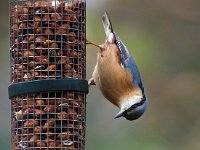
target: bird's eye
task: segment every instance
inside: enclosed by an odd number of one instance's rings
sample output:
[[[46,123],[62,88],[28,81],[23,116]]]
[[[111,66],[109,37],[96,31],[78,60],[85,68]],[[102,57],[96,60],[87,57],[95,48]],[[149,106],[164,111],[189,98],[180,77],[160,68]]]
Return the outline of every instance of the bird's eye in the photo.
[[[126,109],[123,113],[123,116],[127,116],[128,114]]]
[[[130,111],[134,109],[139,105],[135,104],[131,106],[127,111]]]
[[[135,109],[137,106],[137,104],[136,104],[131,107],[133,109]]]

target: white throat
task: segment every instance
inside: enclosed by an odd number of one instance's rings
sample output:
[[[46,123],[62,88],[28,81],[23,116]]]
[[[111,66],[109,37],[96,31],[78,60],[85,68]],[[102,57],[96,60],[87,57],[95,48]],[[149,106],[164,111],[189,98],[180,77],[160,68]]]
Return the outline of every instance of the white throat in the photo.
[[[124,110],[124,111],[128,109],[133,105],[141,102],[143,97],[140,95],[135,95],[133,96],[132,96],[127,99],[123,100],[120,106],[120,110]]]

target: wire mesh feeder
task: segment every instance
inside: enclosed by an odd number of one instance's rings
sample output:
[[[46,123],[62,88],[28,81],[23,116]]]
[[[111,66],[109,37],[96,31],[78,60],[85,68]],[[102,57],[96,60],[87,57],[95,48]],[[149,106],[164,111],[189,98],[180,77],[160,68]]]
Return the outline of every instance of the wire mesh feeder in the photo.
[[[88,88],[85,80],[86,74],[85,32],[85,22],[86,18],[85,14],[86,4],[85,0],[39,0],[10,0],[10,51],[11,85],[9,88],[9,98],[11,99],[12,115],[12,137],[11,141],[13,150],[49,149],[78,150],[85,150],[85,106],[86,96]]]

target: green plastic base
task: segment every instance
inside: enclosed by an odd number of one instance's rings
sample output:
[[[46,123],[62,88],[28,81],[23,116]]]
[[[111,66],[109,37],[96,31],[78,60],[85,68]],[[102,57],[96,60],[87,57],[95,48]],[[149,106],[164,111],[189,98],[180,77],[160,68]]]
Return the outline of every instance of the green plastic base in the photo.
[[[74,79],[58,79],[56,80],[41,80],[37,81],[25,82],[14,84],[9,86],[8,89],[9,99],[10,99],[16,96],[26,94],[31,94],[43,92],[47,92],[62,91],[71,91],[80,92],[84,92],[87,94],[89,90],[88,82],[86,80]]]

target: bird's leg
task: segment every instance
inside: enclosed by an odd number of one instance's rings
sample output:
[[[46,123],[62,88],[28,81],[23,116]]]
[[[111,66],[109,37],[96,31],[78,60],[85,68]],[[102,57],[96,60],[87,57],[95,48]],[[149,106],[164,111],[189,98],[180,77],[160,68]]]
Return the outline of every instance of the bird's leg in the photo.
[[[87,40],[86,43],[86,45],[92,45],[97,47],[100,48],[100,46],[94,43]]]
[[[101,45],[98,45],[94,43],[87,40],[86,43],[86,45],[92,45],[98,47],[102,52],[104,49],[105,48]]]
[[[89,86],[91,85],[95,85],[97,84],[95,83],[99,81],[97,79],[99,78],[98,71],[98,65],[96,64],[94,68],[94,70],[92,74],[92,77],[88,80],[88,84]],[[95,78],[96,80],[95,82]]]

